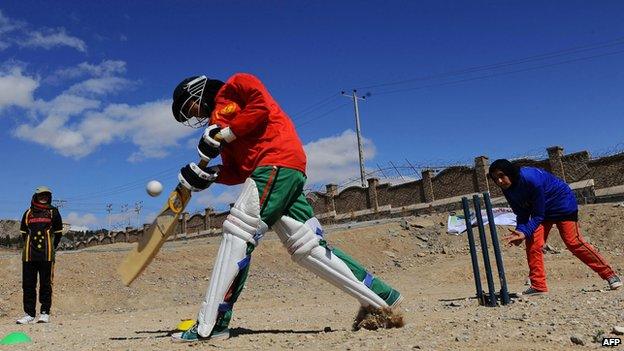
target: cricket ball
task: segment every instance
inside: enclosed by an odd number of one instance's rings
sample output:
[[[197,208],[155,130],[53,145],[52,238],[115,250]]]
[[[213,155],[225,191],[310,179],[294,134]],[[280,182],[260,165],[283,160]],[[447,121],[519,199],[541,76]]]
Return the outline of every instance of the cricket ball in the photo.
[[[160,195],[163,189],[163,188],[162,184],[158,181],[154,180],[148,182],[146,186],[146,190],[149,195],[153,197]]]

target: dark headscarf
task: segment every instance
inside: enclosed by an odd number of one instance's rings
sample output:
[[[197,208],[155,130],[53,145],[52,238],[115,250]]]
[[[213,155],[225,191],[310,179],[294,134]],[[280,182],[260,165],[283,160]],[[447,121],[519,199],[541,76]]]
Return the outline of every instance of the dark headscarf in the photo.
[[[52,208],[52,196],[51,192],[47,191],[37,193],[33,194],[31,201],[31,208],[34,210],[48,210]],[[37,200],[37,196],[42,193],[44,193],[49,195],[49,202],[47,203],[42,203]]]
[[[511,181],[512,185],[516,184],[520,176],[520,167],[512,163],[506,159],[496,159],[489,167],[488,176],[494,181],[493,174],[497,170],[503,172]]]

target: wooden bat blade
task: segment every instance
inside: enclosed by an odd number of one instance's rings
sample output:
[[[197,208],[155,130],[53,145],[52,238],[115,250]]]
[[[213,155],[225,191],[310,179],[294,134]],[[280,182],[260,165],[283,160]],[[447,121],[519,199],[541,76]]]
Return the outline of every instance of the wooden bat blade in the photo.
[[[153,222],[143,234],[136,246],[127,255],[118,267],[117,271],[123,283],[128,286],[137,278],[152,261],[168,237],[175,231],[178,221],[178,217],[190,200],[191,196],[191,192],[179,184],[174,191],[170,194],[167,202]]]

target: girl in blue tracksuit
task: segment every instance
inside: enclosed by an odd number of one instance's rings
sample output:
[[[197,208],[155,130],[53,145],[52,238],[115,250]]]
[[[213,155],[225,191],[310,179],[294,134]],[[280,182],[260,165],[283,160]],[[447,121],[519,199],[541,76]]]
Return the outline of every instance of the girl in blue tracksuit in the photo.
[[[517,217],[517,226],[510,234],[502,239],[508,244],[518,245],[526,239],[526,251],[530,274],[531,286],[524,294],[536,294],[548,292],[545,274],[542,249],[548,237],[551,227],[556,226],[566,247],[577,257],[609,283],[611,289],[616,289],[623,284],[612,268],[593,246],[586,242],[579,231],[578,218],[578,207],[574,193],[566,183],[543,169],[531,167],[518,167],[505,159],[500,159],[493,162],[489,169],[489,176],[501,188],[506,199]]]

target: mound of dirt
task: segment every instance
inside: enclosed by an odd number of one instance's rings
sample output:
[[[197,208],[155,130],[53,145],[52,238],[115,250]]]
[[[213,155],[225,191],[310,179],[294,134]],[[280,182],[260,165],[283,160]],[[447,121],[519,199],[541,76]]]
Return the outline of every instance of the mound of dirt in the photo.
[[[11,239],[21,236],[20,235],[20,222],[15,220],[5,219],[0,219],[0,237],[5,238],[8,234]]]

